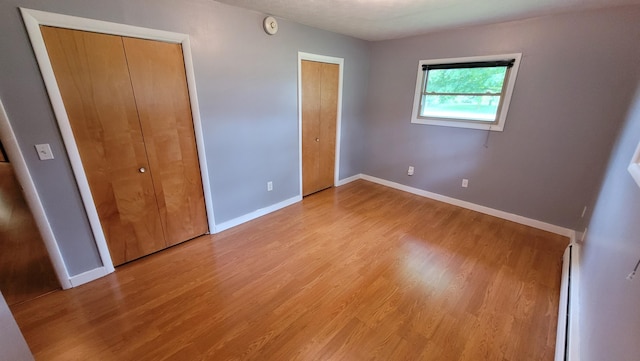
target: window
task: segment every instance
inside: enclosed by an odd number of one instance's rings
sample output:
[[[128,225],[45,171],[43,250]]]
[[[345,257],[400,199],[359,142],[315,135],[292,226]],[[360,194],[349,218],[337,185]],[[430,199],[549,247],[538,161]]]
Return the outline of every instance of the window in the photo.
[[[478,57],[430,60],[423,60],[419,62],[412,118],[412,123],[502,131],[503,129],[519,65],[521,53]]]

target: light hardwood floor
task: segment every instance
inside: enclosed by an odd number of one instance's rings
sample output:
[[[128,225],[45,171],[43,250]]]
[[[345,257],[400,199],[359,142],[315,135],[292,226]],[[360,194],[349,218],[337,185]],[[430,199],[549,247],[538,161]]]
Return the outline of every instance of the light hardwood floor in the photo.
[[[14,314],[34,354],[38,360],[331,360],[553,360],[562,254],[567,238],[363,181],[357,181],[347,185],[317,193],[292,206],[214,236],[204,236],[117,268],[116,273],[74,289],[56,292],[12,308]]]
[[[40,296],[60,288],[45,246],[31,213],[27,205],[10,163],[6,162],[0,162],[0,289],[9,306]]]

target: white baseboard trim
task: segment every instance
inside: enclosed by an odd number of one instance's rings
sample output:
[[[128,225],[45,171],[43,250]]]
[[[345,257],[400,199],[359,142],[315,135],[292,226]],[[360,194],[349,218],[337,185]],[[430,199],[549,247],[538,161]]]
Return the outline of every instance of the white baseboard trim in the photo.
[[[575,239],[575,231],[570,229],[540,221],[484,206],[442,195],[390,181],[364,174],[360,174],[360,178],[368,181],[428,198],[461,207],[500,218],[564,236]]]
[[[110,273],[105,267],[101,267],[91,270],[87,271],[69,278],[70,284],[71,282],[72,287],[76,287],[81,285],[92,281],[102,277]]]
[[[337,182],[335,186],[338,187],[352,182],[357,180],[361,179],[362,175],[360,174],[356,174],[356,175],[342,179]]]
[[[576,241],[576,232],[570,229],[514,214],[480,205],[416,188],[364,174],[359,174],[340,180],[336,185],[338,187],[352,182],[361,179],[410,193],[468,209],[500,218],[564,236],[569,238],[571,244]],[[288,206],[302,200],[302,196],[296,196],[268,207],[263,208],[236,218],[216,225],[214,233],[218,233]]]
[[[265,215],[276,211],[298,202],[302,200],[302,197],[299,195],[267,207],[259,209],[250,213],[244,215],[222,223],[215,225],[215,233],[218,233],[252,220]]]

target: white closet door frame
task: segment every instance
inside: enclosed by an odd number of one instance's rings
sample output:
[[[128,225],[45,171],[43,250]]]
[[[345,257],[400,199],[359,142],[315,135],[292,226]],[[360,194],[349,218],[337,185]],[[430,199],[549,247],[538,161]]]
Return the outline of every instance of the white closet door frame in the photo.
[[[207,215],[207,219],[210,233],[215,233],[215,225],[210,184],[205,152],[204,139],[196,89],[195,78],[190,45],[189,35],[97,20],[59,14],[28,9],[20,8],[25,24],[54,112],[71,165],[99,252],[103,266],[94,270],[90,270],[80,275],[70,277],[66,275],[73,287],[96,279],[114,271],[114,267],[88,183],[66,111],[40,29],[41,25],[145,39],[181,44],[182,48],[193,121]],[[59,254],[53,258],[63,256]]]
[[[65,264],[40,199],[24,158],[21,152],[7,114],[1,100],[0,101],[0,139],[7,153],[17,179],[24,192],[25,199],[33,216],[37,227],[43,240],[53,266],[54,271],[62,288],[67,289],[72,287],[68,271]]]
[[[302,52],[298,52],[298,110],[299,164],[300,197],[303,195],[302,151],[302,61],[306,60],[324,63],[335,64],[339,66],[338,94],[337,105],[336,130],[335,160],[334,163],[334,186],[340,185],[340,155],[342,112],[343,78],[344,58],[341,58]]]

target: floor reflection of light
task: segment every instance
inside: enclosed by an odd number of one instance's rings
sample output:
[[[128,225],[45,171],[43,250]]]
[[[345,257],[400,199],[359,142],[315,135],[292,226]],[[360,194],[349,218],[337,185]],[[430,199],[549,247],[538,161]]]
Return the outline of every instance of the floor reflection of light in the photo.
[[[404,241],[400,255],[402,262],[403,279],[413,280],[426,292],[441,291],[447,288],[450,284],[452,277],[448,269],[448,264],[451,257],[456,257],[445,250],[419,239],[410,239],[408,237]]]

